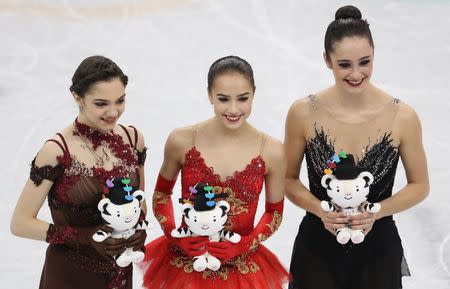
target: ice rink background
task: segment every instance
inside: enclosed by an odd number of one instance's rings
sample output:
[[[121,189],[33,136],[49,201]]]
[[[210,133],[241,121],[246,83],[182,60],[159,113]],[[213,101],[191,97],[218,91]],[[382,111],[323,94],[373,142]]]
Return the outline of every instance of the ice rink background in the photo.
[[[295,99],[317,91],[333,83],[332,73],[323,64],[322,57],[324,33],[337,8],[350,2],[338,1],[229,0],[223,1],[156,0],[148,1],[87,0],[67,1],[48,0],[0,1],[0,90],[1,150],[0,239],[2,251],[0,265],[0,288],[38,288],[46,247],[45,243],[13,237],[9,231],[9,220],[22,187],[29,174],[29,163],[44,141],[76,118],[77,108],[69,93],[70,79],[81,60],[90,55],[99,54],[109,57],[118,63],[130,78],[127,94],[127,109],[120,123],[135,125],[144,133],[149,151],[146,167],[147,196],[149,200],[162,159],[165,138],[173,128],[192,124],[213,113],[207,100],[206,77],[209,66],[216,58],[232,54],[245,58],[253,65],[257,89],[251,123],[271,135],[283,140],[285,114]],[[404,287],[410,289],[434,288],[439,289],[450,288],[450,193],[448,182],[450,175],[450,100],[449,96],[450,42],[450,1],[382,1],[353,1],[370,23],[375,43],[374,83],[415,108],[422,120],[424,144],[427,152],[431,184],[430,197],[418,206],[395,216],[413,277],[404,278]],[[287,202],[283,224],[278,233],[266,242],[288,268],[297,227],[305,212]],[[405,177],[400,165],[395,188],[405,185]],[[148,232],[148,241],[162,233],[158,227]],[[41,219],[50,220],[46,204],[38,215]],[[140,288],[141,275],[136,270],[134,278],[135,288]],[[301,178],[306,181],[304,169]]]

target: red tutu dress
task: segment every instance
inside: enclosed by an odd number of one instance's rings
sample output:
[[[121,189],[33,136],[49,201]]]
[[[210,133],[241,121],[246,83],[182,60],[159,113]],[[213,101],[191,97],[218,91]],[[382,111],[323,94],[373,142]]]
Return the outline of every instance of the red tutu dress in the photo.
[[[278,227],[281,221],[281,214],[275,212],[265,224],[261,225],[261,220],[257,227],[265,228],[257,233],[247,252],[222,264],[218,272],[207,269],[202,272],[193,271],[193,260],[180,248],[172,244],[167,237],[163,236],[146,245],[146,257],[142,264],[144,269],[144,278],[143,287],[150,289],[162,288],[169,289],[192,289],[196,288],[221,289],[229,288],[276,289],[283,288],[283,284],[289,281],[289,274],[276,256],[260,243],[269,237]],[[228,214],[226,229],[246,236],[253,232],[255,216],[259,197],[264,182],[265,164],[261,154],[250,161],[244,170],[233,175],[222,182],[219,175],[214,173],[214,169],[207,166],[199,151],[194,147],[185,154],[185,163],[182,169],[182,198],[186,199],[190,197],[189,187],[201,182],[206,183],[218,189],[228,188],[232,191],[226,200],[230,203],[231,208]],[[170,194],[163,193],[156,190],[153,205],[156,218],[161,222],[164,231],[164,224],[169,216],[160,213],[158,206],[171,205]]]

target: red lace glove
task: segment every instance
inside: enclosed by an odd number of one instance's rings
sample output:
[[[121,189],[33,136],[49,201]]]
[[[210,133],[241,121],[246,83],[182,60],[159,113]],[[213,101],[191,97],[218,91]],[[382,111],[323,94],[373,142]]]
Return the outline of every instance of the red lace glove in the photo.
[[[110,237],[101,242],[95,242],[92,237],[98,230],[111,233],[113,229],[105,225],[94,227],[80,227],[62,226],[51,224],[47,232],[46,241],[52,244],[63,244],[75,250],[79,250],[80,246],[91,246],[102,256],[106,259],[112,260],[112,256],[122,253],[125,249],[128,241],[124,239],[115,239]]]
[[[208,242],[208,237],[197,237],[175,238],[171,236],[171,231],[176,228],[174,219],[173,206],[171,198],[173,188],[175,184],[176,180],[168,180],[159,174],[157,181],[153,198],[153,205],[152,205],[154,214],[159,223],[166,237],[175,245],[183,250],[189,257],[194,257],[205,253]]]
[[[257,225],[249,235],[245,236],[241,236],[241,241],[237,243],[232,243],[228,241],[216,242],[210,242],[206,250],[212,255],[220,259],[224,262],[228,261],[247,252],[254,252],[257,250],[259,243],[269,238],[278,228],[281,223],[283,210],[283,200],[276,203],[270,203],[266,202],[265,208],[265,212],[262,216]]]

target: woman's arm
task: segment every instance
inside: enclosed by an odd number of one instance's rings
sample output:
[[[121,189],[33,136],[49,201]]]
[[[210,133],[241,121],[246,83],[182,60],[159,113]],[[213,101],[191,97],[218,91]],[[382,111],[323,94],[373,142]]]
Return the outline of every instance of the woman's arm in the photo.
[[[306,149],[305,124],[311,107],[308,99],[301,99],[293,104],[290,109],[287,116],[285,128],[285,133],[284,148],[287,161],[286,174],[286,195],[289,200],[296,205],[317,216],[322,220],[326,229],[334,234],[336,229],[342,228],[346,226],[349,219],[342,212],[324,212],[320,205],[320,202],[304,185],[299,179],[301,166]]]
[[[397,213],[412,207],[425,199],[429,192],[429,182],[426,155],[425,154],[422,142],[422,130],[419,118],[413,109],[401,103],[398,118],[398,130],[400,133],[400,140],[399,151],[407,179],[407,185],[391,197],[381,202],[381,210],[376,217],[379,218]]]
[[[142,249],[145,245],[147,234],[145,230],[137,230],[134,235],[127,239],[127,247],[133,247],[133,250],[137,251]],[[138,168],[138,172],[140,181],[139,185],[139,189],[145,192],[145,171],[144,167],[145,163],[145,156],[143,160],[138,160],[139,167]],[[137,135],[137,139],[136,148],[138,152],[146,154],[145,140],[143,135],[140,131],[136,129],[135,132]],[[141,209],[142,209],[140,218],[146,218],[147,212],[146,197],[147,199],[148,193],[141,205]]]
[[[296,205],[320,217],[324,213],[320,206],[320,202],[304,185],[299,179],[301,167],[306,147],[305,128],[304,126],[307,113],[309,109],[309,104],[305,98],[294,103],[289,110],[286,120],[285,127],[285,132],[284,147],[287,161],[286,174],[286,195],[289,200]]]
[[[236,244],[224,241],[220,242],[211,242],[208,247],[208,252],[224,261],[227,261],[250,251],[251,252],[256,250],[261,242],[269,238],[279,227],[282,220],[284,201],[284,194],[285,160],[283,147],[280,141],[270,138],[268,138],[263,154],[266,166],[267,173],[265,175],[265,185],[266,197],[265,210],[257,224],[250,234],[246,236],[241,236],[241,240]]]
[[[286,164],[286,160],[282,143],[280,141],[273,139],[268,139],[266,147],[265,145],[266,151],[264,153],[266,164],[267,173],[265,177],[265,184],[266,202],[271,203],[277,203],[284,200],[285,182]]]
[[[36,185],[31,179],[28,179],[17,202],[10,224],[11,233],[17,236],[32,239],[45,241],[49,223],[48,223],[37,218],[37,215],[43,204],[53,184],[51,180],[44,179],[40,185]],[[54,142],[46,142],[36,157],[35,164],[38,167],[42,167],[48,165],[53,167],[58,164],[57,159],[58,154],[62,154],[61,150]]]
[[[208,237],[198,237],[176,238],[172,237],[171,233],[176,227],[174,216],[173,205],[171,195],[179,172],[184,161],[184,154],[192,140],[192,128],[183,128],[174,131],[170,134],[166,142],[164,153],[164,160],[160,170],[153,197],[153,211],[156,218],[160,224],[165,235],[172,243],[181,248],[190,256],[192,257],[204,254],[206,251],[206,246],[208,241]]]
[[[145,192],[145,171],[144,167],[145,163],[141,164],[140,164],[138,168],[138,172],[140,180],[139,189]],[[136,145],[136,149],[140,152],[142,152],[146,149],[145,144],[145,140],[143,135],[139,130],[135,130],[138,136],[138,140]],[[143,203],[141,206],[145,213],[147,213],[147,208],[146,201],[145,199]]]
[[[182,141],[176,131],[172,131],[166,142],[164,150],[164,158],[155,187],[152,202],[153,212],[163,231],[166,236],[169,237],[171,232],[175,227],[172,198],[173,190],[178,174],[181,168],[179,156],[180,155],[179,151],[181,148]]]

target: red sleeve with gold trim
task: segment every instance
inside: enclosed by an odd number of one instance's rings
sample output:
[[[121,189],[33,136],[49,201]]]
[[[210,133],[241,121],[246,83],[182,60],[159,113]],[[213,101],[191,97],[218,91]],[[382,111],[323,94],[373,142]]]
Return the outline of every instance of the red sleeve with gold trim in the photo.
[[[257,225],[249,235],[245,236],[240,236],[242,237],[240,242],[235,244],[226,241],[224,242],[211,242],[208,246],[208,252],[212,255],[224,261],[227,261],[248,252],[252,253],[256,251],[259,244],[269,238],[279,227],[281,223],[284,203],[284,199],[282,201],[275,203],[266,202],[265,211]]]

